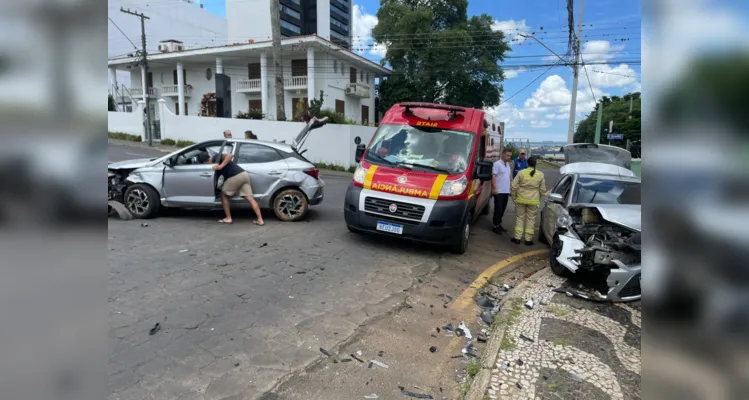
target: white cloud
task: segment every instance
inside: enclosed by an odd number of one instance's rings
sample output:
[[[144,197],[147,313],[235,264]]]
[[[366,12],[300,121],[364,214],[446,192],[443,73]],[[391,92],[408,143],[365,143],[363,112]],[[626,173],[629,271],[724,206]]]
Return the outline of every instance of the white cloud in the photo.
[[[366,13],[363,7],[355,4],[353,7],[352,18],[353,31],[352,34],[352,46],[357,53],[361,54],[366,52],[379,57],[384,57],[386,50],[385,46],[381,44],[374,44],[371,34],[373,28],[377,25],[378,21],[376,15]]]
[[[625,45],[612,45],[610,41],[600,40],[592,40],[584,43],[582,47],[582,57],[586,63],[599,62],[604,62],[614,58],[615,57],[622,55],[622,50],[624,50]]]
[[[518,77],[520,73],[525,72],[525,68],[517,68],[519,69],[514,69],[504,70],[504,75],[506,80],[512,79]]]
[[[545,120],[535,120],[530,123],[531,128],[541,129],[551,127],[552,123],[551,121]]]
[[[530,27],[526,23],[525,18],[519,21],[513,20],[498,21],[494,21],[492,25],[492,29],[496,31],[503,31],[507,40],[512,40],[519,44],[527,39],[519,34],[526,34],[530,31]]]

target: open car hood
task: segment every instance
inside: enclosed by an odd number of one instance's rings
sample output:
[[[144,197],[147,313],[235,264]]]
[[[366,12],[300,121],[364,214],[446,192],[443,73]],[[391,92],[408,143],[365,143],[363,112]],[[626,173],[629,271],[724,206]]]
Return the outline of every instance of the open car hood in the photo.
[[[641,232],[641,205],[633,205],[613,204],[609,205],[593,204],[578,204],[573,207],[585,208],[589,207],[597,209],[603,218],[607,221],[638,232]]]
[[[632,157],[630,152],[624,149],[618,147],[605,145],[600,145],[588,143],[578,143],[567,145],[562,147],[566,164],[581,163],[585,162],[590,163],[603,163],[625,168],[630,170]]]
[[[137,159],[121,161],[108,164],[108,169],[134,169],[141,168],[147,166],[158,158],[147,158],[145,159]]]

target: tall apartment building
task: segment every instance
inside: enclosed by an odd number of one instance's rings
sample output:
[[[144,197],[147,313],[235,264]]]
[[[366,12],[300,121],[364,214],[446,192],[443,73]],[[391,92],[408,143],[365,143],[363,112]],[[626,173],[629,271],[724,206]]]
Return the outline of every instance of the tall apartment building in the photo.
[[[270,40],[272,35],[270,19],[270,1],[279,1],[281,34],[283,38],[315,34],[346,48],[350,48],[353,29],[352,22],[352,0],[260,0],[256,1],[238,0],[226,0],[226,12],[228,24],[229,43],[246,43],[251,40],[257,41]]]

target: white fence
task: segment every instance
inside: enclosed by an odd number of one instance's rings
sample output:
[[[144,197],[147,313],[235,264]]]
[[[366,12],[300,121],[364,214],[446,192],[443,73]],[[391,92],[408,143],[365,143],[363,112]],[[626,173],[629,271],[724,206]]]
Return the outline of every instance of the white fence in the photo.
[[[200,141],[223,138],[223,131],[227,129],[231,130],[235,138],[243,138],[245,130],[251,130],[261,141],[285,141],[290,144],[305,125],[300,122],[290,122],[186,116],[177,116],[168,109],[165,101],[159,99],[161,139]],[[349,167],[356,164],[354,160],[355,148],[354,140],[358,135],[364,143],[368,143],[377,128],[371,127],[348,125],[329,124],[311,132],[303,146],[308,151],[303,155],[312,162],[321,162]],[[134,113],[125,113],[109,112],[109,130],[141,135],[145,138],[142,123],[143,114],[139,106]],[[124,114],[119,116],[113,116],[113,114]]]
[[[108,112],[108,131],[113,132],[121,132],[133,135],[138,135],[145,139],[147,138],[144,132],[142,101],[135,105],[133,112]]]

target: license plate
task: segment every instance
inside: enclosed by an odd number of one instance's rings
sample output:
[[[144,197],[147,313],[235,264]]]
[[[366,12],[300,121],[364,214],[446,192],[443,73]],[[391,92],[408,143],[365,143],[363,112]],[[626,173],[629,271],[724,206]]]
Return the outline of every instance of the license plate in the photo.
[[[376,230],[401,235],[403,232],[403,226],[401,225],[384,222],[377,222]]]

